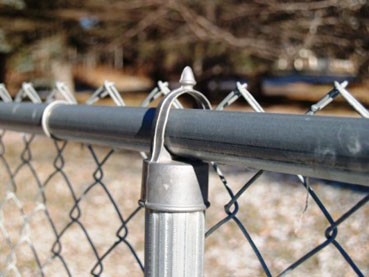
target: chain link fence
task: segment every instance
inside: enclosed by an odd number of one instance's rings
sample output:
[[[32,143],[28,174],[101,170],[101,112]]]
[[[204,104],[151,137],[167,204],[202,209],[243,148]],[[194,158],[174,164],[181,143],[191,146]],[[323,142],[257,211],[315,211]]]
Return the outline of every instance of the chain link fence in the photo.
[[[0,271],[3,276],[82,276],[89,274],[96,276],[141,276],[144,272],[144,213],[138,203],[141,178],[141,159],[146,158],[147,154],[53,139],[31,134],[22,134],[4,130],[0,133],[1,187],[0,222]],[[212,166],[214,170],[210,177],[210,207],[207,211],[207,226],[205,252],[205,276],[303,276],[369,276],[369,254],[368,209],[369,191],[368,187],[343,184],[295,176],[245,169],[240,166],[218,165],[213,162]],[[332,103],[340,95],[363,117],[368,119],[369,113],[346,89],[347,82],[333,84],[333,88],[305,113],[312,116]],[[215,109],[222,110],[239,101],[246,101],[255,112],[265,112],[247,89],[247,84],[237,83],[235,90],[229,93]],[[41,99],[31,84],[25,82],[13,101],[4,85],[0,86],[0,96],[4,102],[30,101],[40,103]],[[126,106],[122,98],[112,82],[105,82],[85,103],[91,105],[109,96],[117,106]],[[77,101],[64,84],[58,82],[45,101],[49,103],[61,98],[75,105]],[[168,83],[158,82],[158,86],[143,100],[142,107],[148,106],[158,99],[170,93]],[[175,108],[184,108],[180,101],[175,101]]]

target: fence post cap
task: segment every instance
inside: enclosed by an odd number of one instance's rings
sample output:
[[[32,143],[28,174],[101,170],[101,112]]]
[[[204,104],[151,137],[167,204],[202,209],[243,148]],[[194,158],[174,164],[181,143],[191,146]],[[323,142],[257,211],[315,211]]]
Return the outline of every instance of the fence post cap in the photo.
[[[192,70],[191,67],[187,66],[186,66],[182,72],[179,82],[180,83],[182,87],[188,87],[192,89],[196,84],[196,81]]]

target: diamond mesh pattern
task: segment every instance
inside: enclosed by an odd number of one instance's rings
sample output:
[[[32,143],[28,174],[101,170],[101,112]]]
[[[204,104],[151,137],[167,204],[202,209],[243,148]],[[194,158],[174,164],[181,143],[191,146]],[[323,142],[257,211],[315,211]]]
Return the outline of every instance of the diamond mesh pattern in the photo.
[[[0,208],[0,237],[1,253],[0,270],[3,275],[33,275],[50,276],[50,272],[57,272],[62,276],[72,276],[89,273],[94,276],[101,276],[105,274],[142,275],[144,270],[143,259],[143,222],[141,208],[137,204],[140,179],[139,170],[130,168],[124,172],[127,176],[133,175],[136,181],[121,185],[125,178],[111,173],[124,171],[124,165],[118,163],[123,155],[128,155],[128,161],[133,154],[110,149],[42,138],[41,144],[34,145],[38,138],[34,135],[24,134],[17,150],[7,147],[7,143],[16,135],[11,132],[7,141],[8,132],[4,130],[0,134],[1,199]],[[237,244],[249,246],[254,255],[253,267],[260,269],[250,274],[239,265],[234,265],[233,256],[226,257],[226,264],[235,269],[223,271],[219,270],[219,275],[243,276],[259,274],[269,276],[280,276],[298,271],[300,266],[328,247],[334,247],[339,255],[336,259],[342,259],[351,270],[349,274],[363,276],[369,273],[368,264],[360,267],[350,255],[344,244],[339,241],[339,227],[361,212],[369,200],[368,190],[354,191],[355,187],[349,187],[349,191],[357,194],[359,199],[343,211],[341,207],[337,208],[341,213],[328,208],[315,190],[310,179],[302,176],[297,176],[302,188],[306,192],[305,205],[302,213],[301,220],[308,209],[310,198],[318,208],[316,215],[325,219],[324,238],[308,245],[305,251],[293,261],[276,265],[270,258],[270,251],[264,247],[259,236],[248,223],[248,219],[243,213],[249,208],[242,199],[252,197],[252,188],[257,187],[265,172],[260,170],[246,180],[242,186],[232,185],[229,176],[233,174],[229,168],[223,168],[213,162],[211,164],[223,187],[223,192],[216,190],[222,195],[220,200],[213,200],[224,204],[224,211],[213,223],[206,233],[208,243],[217,234],[224,234],[224,240],[237,238]],[[323,109],[341,95],[362,117],[367,117],[367,111],[345,88],[348,83],[335,83],[334,88],[308,110],[305,114],[312,115]],[[265,112],[261,106],[247,89],[247,85],[238,83],[236,89],[228,94],[215,109],[222,110],[238,101],[245,100],[255,112]],[[112,82],[106,82],[85,103],[92,104],[105,97],[110,97],[117,106],[126,105]],[[141,104],[148,107],[153,101],[171,92],[167,83],[159,82],[158,87],[153,90]],[[27,98],[38,103],[40,99],[31,84],[24,84],[14,101],[23,101]],[[77,102],[61,83],[48,98],[48,103],[56,99],[58,93],[72,104]],[[36,148],[46,152],[48,160],[39,160],[32,155]],[[125,186],[138,187],[134,193],[124,191]],[[226,237],[223,232],[228,225],[230,232]],[[178,100],[173,107],[184,108]],[[52,164],[49,168],[42,169],[43,163]],[[56,154],[48,153],[49,149],[54,149]],[[259,210],[267,203],[259,203]],[[211,251],[214,246],[210,245],[207,250]],[[142,158],[146,158],[146,153],[141,153]],[[23,189],[32,193],[22,193]],[[284,194],[278,197],[283,200]],[[365,253],[369,253],[368,246]]]

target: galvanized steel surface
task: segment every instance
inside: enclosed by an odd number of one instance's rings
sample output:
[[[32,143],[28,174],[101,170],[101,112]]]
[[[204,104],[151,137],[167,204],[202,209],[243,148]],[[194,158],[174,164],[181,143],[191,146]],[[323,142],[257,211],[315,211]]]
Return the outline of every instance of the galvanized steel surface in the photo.
[[[188,277],[203,276],[203,270],[205,230],[205,211],[185,213],[170,213],[147,210],[145,217],[145,276],[148,277]]]
[[[243,165],[248,167],[292,174],[299,174],[308,176],[366,185],[369,175],[369,123],[366,119],[319,116],[251,113],[245,112],[192,110],[173,110],[168,121],[165,141],[167,149],[174,155],[208,161],[217,161],[222,163]],[[49,126],[52,133],[57,138],[74,140],[148,152],[150,148],[150,139],[155,110],[150,108],[93,106],[77,105],[57,105],[49,116]],[[8,129],[38,133],[42,133],[41,120],[45,104],[11,103],[0,103],[0,126]]]

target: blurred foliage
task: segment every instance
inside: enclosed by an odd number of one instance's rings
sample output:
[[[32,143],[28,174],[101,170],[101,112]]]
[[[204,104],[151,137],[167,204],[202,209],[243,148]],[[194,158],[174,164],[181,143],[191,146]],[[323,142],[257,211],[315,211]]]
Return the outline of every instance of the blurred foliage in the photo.
[[[324,0],[306,1],[274,0],[230,1],[210,0],[199,1],[191,0],[129,0],[125,1],[105,0],[87,0],[83,1],[71,0],[0,0],[0,51],[12,57],[37,49],[49,53],[40,56],[76,63],[87,62],[91,64],[109,63],[124,64],[125,68],[129,68],[150,74],[157,79],[172,73],[178,73],[184,65],[192,65],[196,73],[204,77],[216,74],[239,74],[256,75],[270,71],[276,60],[282,57],[292,62],[299,54],[302,49],[308,49],[318,57],[347,59],[355,62],[358,68],[358,74],[364,76],[368,74],[369,58],[369,2],[365,0]]]

